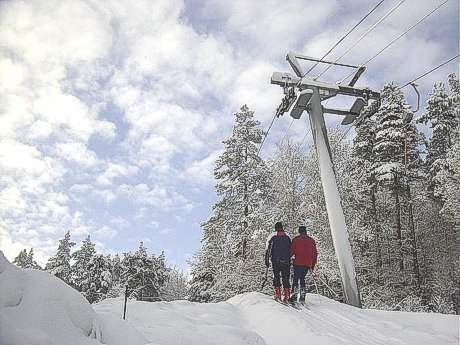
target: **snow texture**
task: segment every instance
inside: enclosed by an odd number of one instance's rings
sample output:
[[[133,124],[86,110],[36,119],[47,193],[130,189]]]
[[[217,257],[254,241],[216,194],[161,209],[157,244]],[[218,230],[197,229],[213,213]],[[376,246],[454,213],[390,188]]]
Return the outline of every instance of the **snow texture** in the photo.
[[[58,278],[46,272],[30,269],[20,269],[9,263],[0,250],[0,345],[95,345],[99,344],[114,345],[142,345],[147,343],[141,334],[118,317],[114,317],[109,315],[99,316],[83,296]]]
[[[308,308],[297,310],[276,302],[269,296],[254,292],[236,296],[226,302],[204,304],[185,301],[163,302],[128,301],[127,321],[122,321],[123,298],[107,299],[95,305],[94,310],[84,297],[57,278],[43,271],[17,268],[9,263],[0,250],[0,345],[148,345],[277,345],[281,344],[298,345],[302,344],[329,345],[347,344],[364,345],[405,345],[409,344],[426,345],[438,344],[449,345],[458,345],[459,316],[436,314],[376,311],[359,309],[312,294],[307,294]]]
[[[225,302],[203,304],[185,301],[161,302],[154,303],[135,301],[129,301],[127,318],[129,323],[138,329],[154,345],[277,345],[281,344],[298,345],[312,344],[319,345],[337,345],[341,344],[368,345],[431,345],[435,344],[458,345],[459,320],[458,316],[437,314],[397,312],[389,312],[373,310],[362,310],[313,294],[307,294],[308,308],[297,310],[276,302],[269,296],[254,292],[236,296]],[[105,315],[119,316],[123,301],[122,298],[104,300],[95,306],[96,312]]]

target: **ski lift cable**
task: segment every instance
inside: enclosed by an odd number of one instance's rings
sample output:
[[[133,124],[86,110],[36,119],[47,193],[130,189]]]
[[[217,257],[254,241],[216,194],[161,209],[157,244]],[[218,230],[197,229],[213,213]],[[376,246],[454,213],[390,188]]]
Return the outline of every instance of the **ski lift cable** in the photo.
[[[460,57],[460,54],[457,54],[457,55],[442,63],[426,72],[416,78],[412,80],[407,82],[407,83],[400,87],[401,89],[410,85],[430,74],[440,68],[454,60]]]
[[[339,61],[346,55],[351,51],[368,35],[381,23],[395,11],[407,0],[402,0],[392,8],[383,16],[359,37],[344,53],[334,60],[334,63],[337,63]],[[326,73],[326,72],[334,66],[333,64],[330,64],[318,75],[313,79],[316,80]],[[355,72],[352,73],[355,74]]]
[[[303,74],[298,83],[297,86],[301,83],[302,79],[306,76],[322,61],[339,45],[360,25],[386,0],[381,0],[362,18],[343,36],[321,57],[319,61],[318,61],[308,70]],[[285,132],[283,136],[283,141],[285,139],[294,121],[294,119],[292,119],[290,124],[288,128]],[[402,0],[403,3],[406,0]]]
[[[420,79],[430,74],[440,68],[444,66],[454,60],[460,57],[460,54],[457,54],[457,55],[442,63],[433,68],[419,76],[409,81],[399,88],[401,89],[413,84]],[[343,134],[339,139],[336,144],[333,148],[333,150],[338,146],[347,135],[351,129],[352,127],[353,126],[349,126],[349,127]]]
[[[307,75],[322,61],[341,43],[363,22],[386,0],[382,0],[374,6],[371,10],[370,12],[369,12],[354,25],[350,30],[331,47],[320,59],[320,60],[315,63],[308,71],[304,73],[301,79],[305,77]]]
[[[450,0],[446,0],[440,4],[428,13],[426,14],[414,24],[407,29],[401,34],[391,41],[373,56],[361,65],[365,66],[371,62],[375,59],[386,50],[390,47],[396,42],[407,34],[426,19],[431,15],[438,10],[448,2]],[[342,83],[347,79],[355,74],[354,72],[353,72],[337,83],[341,84]]]
[[[274,122],[277,117],[276,111],[267,130],[263,138],[258,150],[257,155],[259,155],[266,139],[272,127]]]
[[[293,117],[288,127],[284,132],[284,133],[283,137],[281,141],[284,141],[286,138],[290,129],[292,126],[295,119]]]

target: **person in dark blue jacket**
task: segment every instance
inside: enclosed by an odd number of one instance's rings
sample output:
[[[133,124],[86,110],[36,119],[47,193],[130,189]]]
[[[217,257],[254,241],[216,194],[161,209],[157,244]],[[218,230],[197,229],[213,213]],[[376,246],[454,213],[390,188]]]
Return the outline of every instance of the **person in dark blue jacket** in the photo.
[[[283,226],[281,222],[277,222],[275,225],[275,232],[270,235],[267,239],[265,257],[265,264],[268,269],[271,259],[274,277],[273,282],[275,293],[275,300],[281,300],[281,277],[284,290],[283,302],[288,302],[290,295],[290,256],[291,239],[284,231]]]

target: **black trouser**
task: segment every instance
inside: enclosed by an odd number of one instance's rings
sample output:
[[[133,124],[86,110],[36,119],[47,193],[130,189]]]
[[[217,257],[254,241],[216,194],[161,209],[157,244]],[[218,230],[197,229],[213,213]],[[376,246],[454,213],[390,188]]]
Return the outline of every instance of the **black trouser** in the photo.
[[[275,288],[280,287],[281,287],[281,279],[282,277],[283,287],[286,288],[290,288],[290,263],[289,263],[272,262],[274,278],[273,279],[273,284]]]

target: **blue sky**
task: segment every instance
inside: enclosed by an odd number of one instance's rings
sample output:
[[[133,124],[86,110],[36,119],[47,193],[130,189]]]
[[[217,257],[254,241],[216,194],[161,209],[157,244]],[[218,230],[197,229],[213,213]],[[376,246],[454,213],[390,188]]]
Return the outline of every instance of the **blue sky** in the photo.
[[[208,216],[214,197],[213,164],[223,147],[221,143],[230,132],[234,113],[246,102],[266,128],[282,96],[280,88],[268,84],[272,71],[289,71],[284,55],[290,50],[319,57],[378,1],[292,1],[143,0],[129,1],[65,0],[29,1],[2,1],[0,7],[0,247],[10,259],[22,249],[33,247],[41,264],[56,250],[57,241],[68,229],[77,243],[89,233],[102,253],[133,251],[141,240],[155,253],[164,250],[170,263],[186,268],[186,261],[199,248],[200,224]],[[358,85],[380,89],[386,81],[406,82],[459,52],[459,2],[450,0],[447,4],[371,63]],[[342,60],[357,64],[364,61],[441,2],[432,0],[407,0]],[[300,140],[307,127],[305,117],[288,129],[290,120],[285,116],[276,122],[262,155],[269,158],[276,140],[287,134]],[[331,57],[338,56],[361,34],[399,1],[387,0]],[[421,80],[421,91],[426,95],[434,81],[443,79],[451,72],[458,72],[458,60]],[[325,76],[325,80],[337,80],[348,72],[334,69]],[[336,126],[338,119],[332,116],[327,119],[329,126]],[[410,90],[405,89],[410,101],[415,100]]]

